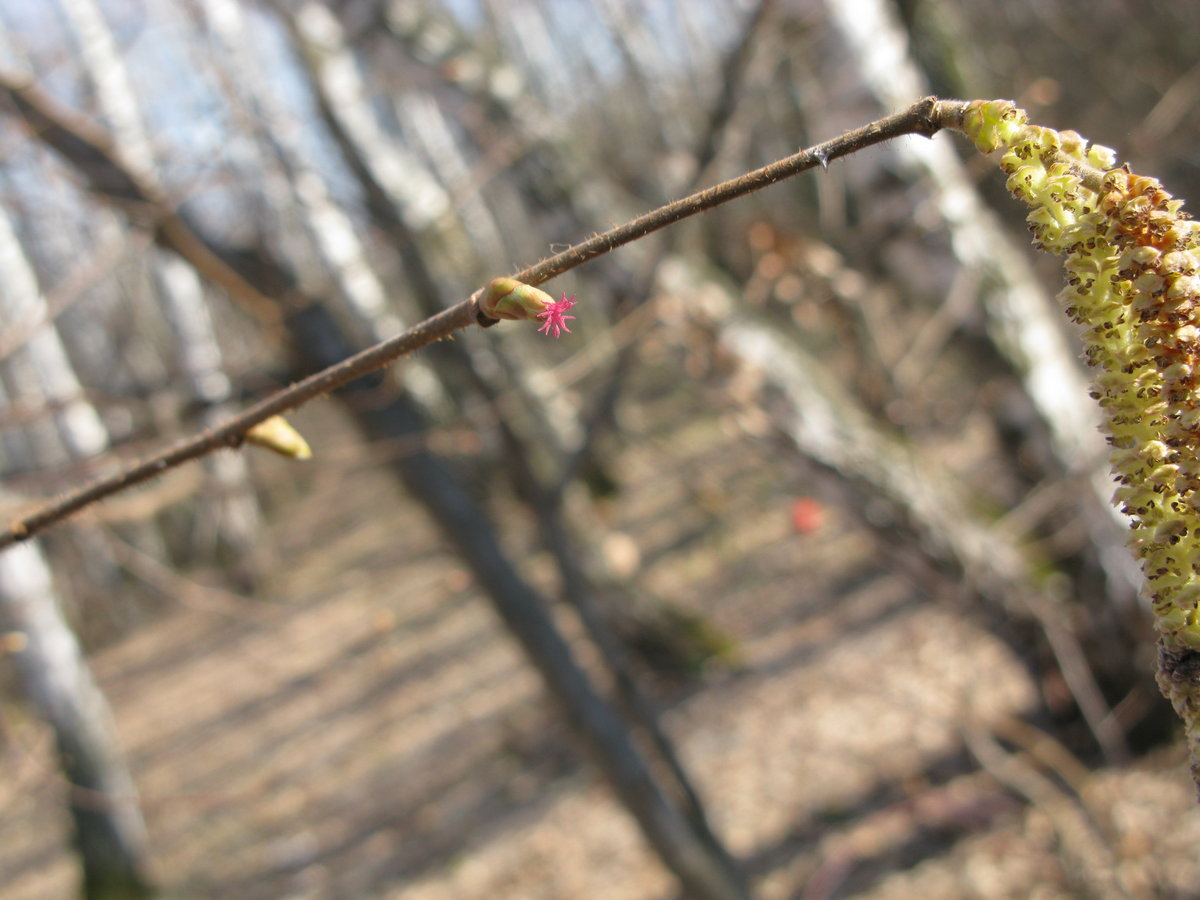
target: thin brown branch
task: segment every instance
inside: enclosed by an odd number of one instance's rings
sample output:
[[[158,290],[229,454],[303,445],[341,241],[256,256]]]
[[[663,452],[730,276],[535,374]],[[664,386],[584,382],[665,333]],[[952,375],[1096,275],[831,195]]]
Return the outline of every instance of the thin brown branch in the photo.
[[[202,457],[220,448],[240,446],[248,429],[268,418],[294,409],[355,379],[378,369],[401,357],[474,323],[475,319],[471,302],[463,301],[400,335],[378,344],[272,395],[241,413],[174,445],[163,452],[83,487],[66,492],[30,514],[12,522],[0,537],[0,549],[31,536],[92,503],[150,479],[186,462]]]
[[[677,222],[820,165],[824,167],[836,159],[903,135],[918,134],[930,137],[945,127],[954,127],[960,114],[960,103],[927,97],[902,111],[758,169],[680,199],[573,246],[558,254],[516,273],[512,277],[527,284],[538,285],[594,258]]]
[[[147,173],[136,171],[124,160],[111,138],[101,127],[60,103],[27,78],[8,72],[0,72],[0,99],[23,119],[35,137],[58,154],[76,170],[91,190],[126,213],[131,221],[149,229],[158,244],[178,254],[206,279],[223,289],[230,298],[265,324],[276,325],[281,317],[281,304],[265,296],[230,267],[187,224],[160,184]]]
[[[298,407],[471,324],[492,325],[496,321],[479,316],[475,303],[483,290],[397,336],[380,343],[272,395],[243,412],[156,455],[54,498],[29,514],[13,520],[0,536],[0,549],[30,537],[91,504],[221,448],[240,446],[248,429],[272,416]],[[943,128],[957,125],[963,104],[924,98],[904,110],[826,142],[664,206],[582,242],[511,276],[535,286],[608,252],[686,218],[851,153],[909,133],[930,136]],[[216,256],[154,186],[148,186],[124,165],[106,137],[92,124],[62,109],[30,85],[0,74],[0,92],[30,124],[35,135],[77,168],[99,194],[124,207],[151,211],[151,221],[163,243],[193,263],[202,274],[234,292],[246,285],[242,279],[231,280],[229,267],[209,265]]]
[[[748,18],[741,38],[726,57],[721,76],[722,88],[693,156],[692,170],[683,188],[689,192],[696,190],[721,149],[745,85],[746,77],[766,23],[770,23],[775,0],[761,0]],[[554,483],[547,493],[547,502],[558,503],[578,473],[593,456],[599,437],[612,422],[621,392],[637,362],[639,346],[638,341],[630,340],[620,346],[606,384],[597,392],[594,404],[582,421],[582,436],[566,454]],[[632,310],[643,302],[662,261],[669,253],[672,246],[668,240],[636,273],[635,289],[629,292],[629,298],[623,305]],[[620,318],[628,318],[630,311],[626,310]]]

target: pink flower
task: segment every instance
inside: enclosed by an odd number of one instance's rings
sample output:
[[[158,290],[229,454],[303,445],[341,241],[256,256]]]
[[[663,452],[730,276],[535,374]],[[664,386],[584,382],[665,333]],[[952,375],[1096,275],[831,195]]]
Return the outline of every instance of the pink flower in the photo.
[[[546,320],[539,329],[539,333],[551,334],[556,338],[560,337],[562,330],[571,333],[564,320],[577,318],[563,313],[572,308],[576,303],[574,294],[569,299],[563,292],[561,301],[548,304],[544,310],[537,314],[537,318]]]

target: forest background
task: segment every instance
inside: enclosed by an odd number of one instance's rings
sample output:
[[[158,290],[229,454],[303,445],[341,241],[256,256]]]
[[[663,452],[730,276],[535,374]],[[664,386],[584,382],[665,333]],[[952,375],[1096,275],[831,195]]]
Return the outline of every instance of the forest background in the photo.
[[[716,868],[712,897],[1190,897],[1200,891],[1199,820],[1170,711],[1154,687],[1153,634],[1125,546],[1075,340],[1056,309],[1059,263],[1036,254],[994,168],[953,135],[902,138],[765,190],[587,264],[544,286],[578,298],[571,334],[553,342],[524,322],[472,330],[290,417],[316,453],[303,463],[252,449],[221,453],[119,496],[0,556],[4,703],[0,731],[0,881],[11,898],[66,897],[80,877],[71,834],[104,817],[137,875],[175,897],[666,897],[699,877],[678,847],[698,846]],[[466,297],[483,284],[659,204],[859,126],[924,96],[1013,97],[1040,123],[1081,131],[1183,197],[1200,196],[1194,107],[1200,95],[1200,13],[1189,4],[984,2],[849,0],[263,0],[0,1],[0,459],[5,517],[213,423],[281,386]],[[65,782],[60,688],[76,698],[122,788],[111,805]],[[524,610],[567,642],[592,687],[581,695],[626,730],[605,744],[514,620]],[[28,103],[111,138],[114,159],[66,153],[29,114]],[[621,780],[617,757],[644,767],[654,807]],[[164,211],[174,211],[208,257],[163,236]]]

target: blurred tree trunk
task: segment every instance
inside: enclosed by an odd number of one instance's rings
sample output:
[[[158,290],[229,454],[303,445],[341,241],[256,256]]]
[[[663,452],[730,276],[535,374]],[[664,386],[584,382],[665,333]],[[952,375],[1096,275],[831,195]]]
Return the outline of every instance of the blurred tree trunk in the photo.
[[[7,631],[22,635],[22,648],[12,656],[27,698],[53,731],[63,773],[69,787],[69,808],[83,873],[83,896],[89,900],[133,900],[154,895],[148,873],[145,834],[134,786],[119,749],[107,702],[92,675],[72,630],[64,620],[48,566],[38,542],[28,542],[0,552],[0,624]]]
[[[205,297],[203,286],[194,269],[176,257],[158,254],[154,262],[164,319],[172,329],[188,400],[203,409],[202,420],[207,427],[218,422],[234,412],[232,383],[223,370],[223,355]],[[199,549],[210,550],[219,545],[229,550],[240,581],[248,586],[254,579],[251,559],[255,538],[262,524],[261,510],[243,456],[232,454],[217,454],[203,462],[215,489],[214,498],[206,503],[204,494],[199,498],[207,512],[208,528],[202,530],[207,538]]]
[[[546,602],[521,576],[501,546],[487,515],[443,461],[427,448],[401,455],[394,464],[409,491],[424,505],[478,581],[498,613],[540,674],[559,710],[667,867],[677,876],[688,897],[710,900],[750,897],[749,888],[732,859],[696,830],[693,823],[671,802],[659,779],[633,742],[627,726],[591,684],[549,614]],[[379,396],[386,390],[363,379],[345,388],[343,396],[373,440],[412,440],[426,432],[418,407],[402,393]],[[315,304],[289,317],[287,322],[295,347],[315,367],[323,367],[345,358],[354,349],[342,344],[334,320],[322,306]]]
[[[648,737],[644,747],[658,764],[665,792],[679,803],[687,822],[712,855],[732,871],[736,865],[712,830],[700,797],[660,720],[659,709],[640,684],[631,660],[596,599],[596,583],[583,563],[586,551],[574,538],[566,516],[563,482],[573,480],[573,472],[563,474],[566,452],[541,407],[522,386],[517,369],[491,346],[470,350],[465,342],[450,342],[429,356],[450,384],[463,380],[495,410],[504,459],[502,470],[511,477],[517,496],[526,502],[536,518],[543,544],[557,562],[566,601],[574,608],[611,673],[630,725]],[[324,122],[367,199],[367,210],[382,237],[392,246],[405,274],[405,286],[424,315],[434,315],[450,299],[421,247],[418,234],[407,224],[413,213],[404,206],[404,198],[388,191],[378,178],[372,161],[381,152],[370,143],[378,133],[365,125],[374,119],[360,92],[347,89],[345,73],[355,68],[337,22],[325,8],[307,4],[293,15],[280,8],[281,17],[303,55],[313,92]],[[429,155],[443,163],[442,180],[450,192],[466,177],[465,153],[439,118],[440,108],[430,104],[412,104],[426,110],[427,126],[421,134],[435,133],[443,138]],[[474,227],[474,243],[486,246],[500,231],[485,204],[478,200],[465,213],[466,224]],[[639,274],[638,299],[647,295],[660,254],[656,253],[644,272]],[[638,609],[627,592],[611,584],[609,593],[621,594],[626,610]],[[499,366],[505,373],[505,388],[497,386],[494,372]],[[614,404],[617,391],[605,392]],[[509,128],[516,116],[506,115]],[[542,478],[539,470],[553,470]]]
[[[1130,757],[1125,737],[1096,682],[1094,670],[1081,647],[1064,598],[1039,585],[1034,563],[1016,541],[971,511],[965,486],[888,434],[834,377],[798,344],[777,333],[769,323],[744,315],[718,324],[720,346],[741,363],[762,373],[763,383],[776,389],[780,397],[768,405],[780,430],[803,453],[852,482],[868,485],[870,494],[890,500],[900,512],[902,525],[916,533],[925,552],[946,565],[1007,620],[1038,623],[1084,718],[1107,759],[1120,764]]]
[[[919,180],[929,185],[925,209],[935,209],[950,241],[919,250],[920,266],[897,252],[882,255],[888,277],[920,296],[930,273],[973,273],[978,280],[970,303],[979,307],[996,360],[1016,376],[1035,414],[1017,426],[1029,443],[1047,443],[1050,452],[1038,455],[1036,469],[1045,482],[1071,477],[1078,487],[1065,497],[1089,536],[1074,556],[1058,561],[1059,570],[1073,573],[1075,591],[1064,593],[1060,603],[1077,611],[1056,613],[1041,624],[1059,629],[1058,637],[1047,628],[1044,636],[1059,661],[1067,638],[1081,656],[1075,668],[1106,695],[1090,700],[1073,687],[1075,699],[1094,732],[1110,759],[1118,747],[1118,727],[1102,708],[1142,689],[1144,665],[1139,653],[1148,638],[1144,608],[1137,600],[1141,578],[1133,558],[1126,552],[1127,522],[1111,503],[1113,483],[1096,405],[1086,401],[1089,377],[1077,361],[1078,349],[1052,294],[1030,263],[1028,253],[1002,229],[999,217],[989,209],[950,141],[895,141],[887,153],[905,174],[903,186]],[[910,52],[910,41],[892,0],[822,0],[859,86],[868,94],[866,117],[930,92],[929,80]],[[917,217],[908,204],[886,202],[890,171],[872,174],[879,209],[893,208],[896,215]],[[946,42],[945,53],[970,54],[967,42]],[[906,361],[935,355],[927,345],[913,351]],[[1072,682],[1071,666],[1064,666],[1063,675]],[[1096,589],[1101,591],[1105,602],[1097,602]],[[902,393],[915,385],[898,385]]]
[[[482,508],[435,454],[422,450],[401,456],[395,465],[408,488],[427,508],[471,570],[544,679],[551,696],[665,864],[677,876],[688,895],[705,900],[739,900],[750,896],[744,878],[726,852],[715,850],[711,837],[698,832],[693,822],[677,808],[634,743],[623,721],[594,689],[539,598],[508,559]],[[123,167],[111,144],[97,131],[61,111],[37,89],[9,86],[9,95],[37,126],[36,131],[102,195],[119,204],[131,201],[150,211],[159,225],[158,240],[191,261],[199,260],[206,272],[219,268],[226,283],[236,284],[238,292],[266,301],[271,296],[289,296],[293,305],[282,321],[295,351],[307,369],[329,366],[349,356],[356,349],[343,336],[336,319],[320,301],[303,299],[287,267],[264,245],[233,250],[207,239],[186,220],[166,207],[157,186],[145,176]],[[359,380],[341,393],[366,432],[376,439],[410,438],[424,431],[423,417],[406,393],[384,386],[388,381],[378,376]]]
[[[141,111],[139,100],[117,40],[96,0],[62,0],[64,15],[79,47],[83,73],[90,84],[124,166],[140,177],[152,182],[157,177],[154,147]],[[172,329],[178,350],[179,368],[193,402],[203,407],[206,425],[228,414],[233,391],[224,370],[221,348],[203,296],[201,283],[192,269],[172,258],[162,259],[149,254],[149,263],[156,276],[165,320]],[[247,559],[260,519],[256,497],[249,486],[244,463],[236,457],[218,456],[204,463],[216,489],[216,499],[203,505],[208,526],[198,532],[207,538],[207,551],[221,543],[231,552],[244,582],[251,580]]]
[[[0,553],[0,621],[4,628],[22,636],[23,648],[13,656],[27,699],[39,715],[53,730],[65,779],[71,787],[69,805],[82,864],[85,897],[105,900],[149,896],[143,828],[130,776],[118,749],[107,702],[96,684],[74,634],[65,620],[40,542],[31,542]],[[108,434],[95,408],[88,402],[55,326],[45,323],[12,353],[6,372],[11,387],[23,402],[48,411],[29,432],[32,439],[14,463],[33,470],[101,454],[108,449]],[[6,213],[0,213],[0,312],[7,321],[46,320],[48,309],[36,276]]]

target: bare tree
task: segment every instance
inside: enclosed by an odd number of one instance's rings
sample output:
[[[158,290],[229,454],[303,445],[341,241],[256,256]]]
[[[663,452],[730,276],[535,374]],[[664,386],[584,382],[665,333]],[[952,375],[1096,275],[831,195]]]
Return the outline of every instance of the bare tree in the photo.
[[[656,414],[648,382],[691,383],[760,425],[729,439],[770,449],[772,467],[818,471],[900,552],[871,564],[966,586],[977,618],[1002,632],[1035,679],[1057,686],[1024,713],[1094,763],[1126,761],[1141,748],[1127,731],[1149,718],[1133,592],[1079,365],[1028,255],[947,142],[912,138],[832,165],[840,154],[794,157],[796,148],[915,101],[928,83],[907,44],[939,3],[742,2],[549,4],[535,0],[314,2],[147,4],[131,13],[95,0],[59,0],[39,42],[7,35],[30,74],[3,73],[8,129],[22,120],[31,140],[11,143],[11,203],[0,242],[6,320],[22,323],[0,338],[4,464],[19,492],[49,493],[48,479],[82,483],[83,468],[109,478],[44,515],[18,518],[2,541],[18,542],[72,511],[186,461],[208,456],[208,489],[153,520],[138,541],[169,564],[230,574],[222,548],[244,549],[241,571],[253,584],[255,539],[264,525],[248,456],[233,453],[254,424],[336,387],[348,419],[432,519],[541,676],[551,701],[689,896],[750,897],[751,881],[713,823],[721,791],[700,789],[663,714],[666,679],[649,674],[637,644],[660,601],[641,545],[614,566],[627,450],[675,456],[646,435]],[[55,540],[0,558],[0,590],[14,630],[28,635],[29,693],[73,670],[75,708],[93,711],[88,733],[111,743],[111,726],[65,621],[72,576]],[[577,354],[508,326],[477,333],[487,280],[517,270],[537,285],[586,261],[561,288],[582,298],[576,323],[588,337]],[[97,233],[121,229],[125,256],[148,248],[136,271],[104,281],[105,302],[127,310],[118,330],[85,304],[67,311],[37,288],[74,256],[106,255]],[[762,172],[761,185],[814,165],[823,171],[717,212],[702,193],[679,202],[711,213],[656,237],[641,213],[739,172]],[[142,885],[132,781],[118,772],[94,781],[112,797],[110,838]],[[1196,79],[1164,83],[1164,97],[1139,126],[1153,148],[1175,126]],[[110,442],[197,431],[197,436],[107,476]],[[975,2],[955,12],[957,28],[984,27],[977,57],[995,60],[996,13]],[[958,749],[986,768],[1009,771],[987,736],[971,730]],[[53,191],[75,232],[50,242],[37,212]],[[968,401],[995,424],[965,450],[957,441]],[[688,512],[704,522],[685,542],[721,524],[692,484]],[[588,635],[587,665],[556,625],[560,613]],[[420,358],[347,387],[346,383],[420,346]],[[1036,804],[1046,785],[1008,775],[1013,792]],[[470,451],[442,452],[448,428],[469,432]],[[721,598],[688,597],[699,621]],[[1056,16],[1017,3],[1013,21]],[[230,415],[285,380],[298,384]],[[104,556],[105,532],[87,528],[85,538]],[[37,646],[74,646],[61,663]],[[965,451],[948,464],[939,441]],[[28,155],[45,175],[23,178]]]

